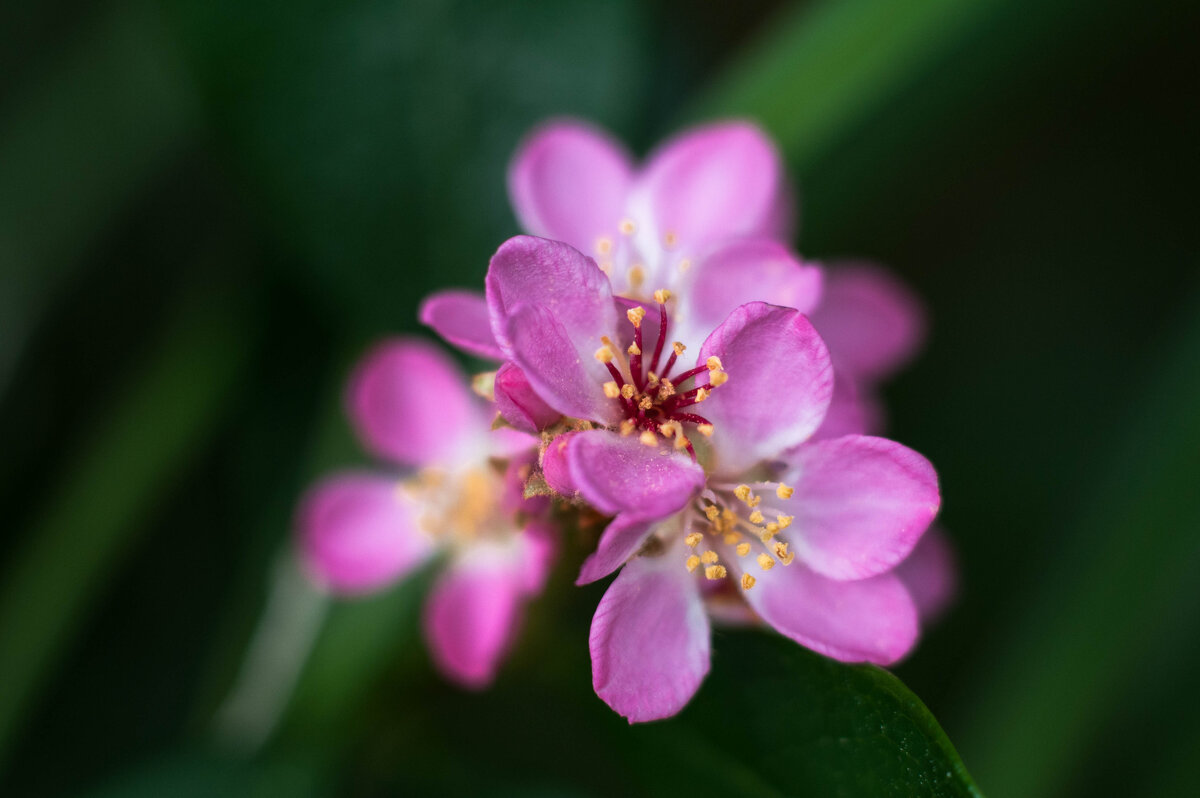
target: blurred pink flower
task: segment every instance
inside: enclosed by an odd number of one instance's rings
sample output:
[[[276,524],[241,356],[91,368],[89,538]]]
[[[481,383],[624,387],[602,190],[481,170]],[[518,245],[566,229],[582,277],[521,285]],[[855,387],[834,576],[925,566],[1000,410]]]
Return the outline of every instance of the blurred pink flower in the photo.
[[[555,548],[554,528],[536,517],[546,504],[545,498],[524,501],[522,487],[535,457],[534,438],[512,430],[490,431],[491,414],[467,388],[464,375],[438,350],[418,340],[394,339],[380,343],[365,356],[351,378],[346,396],[347,410],[358,437],[368,452],[405,470],[403,477],[383,472],[350,471],[331,474],[312,487],[302,501],[296,520],[304,563],[316,581],[338,595],[364,594],[392,585],[438,554],[448,560],[426,603],[422,625],[435,662],[448,677],[467,687],[483,687],[491,681],[515,634],[525,599],[541,592]],[[494,459],[509,461],[506,470],[498,470]]]

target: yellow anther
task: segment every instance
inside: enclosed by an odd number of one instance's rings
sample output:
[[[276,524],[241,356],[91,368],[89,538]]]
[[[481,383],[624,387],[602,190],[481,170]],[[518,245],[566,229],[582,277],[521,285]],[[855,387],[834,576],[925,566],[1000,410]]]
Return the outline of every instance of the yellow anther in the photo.
[[[713,564],[719,562],[719,556],[714,550],[707,550],[701,554],[700,558],[703,563],[708,564]]]
[[[667,230],[664,236],[664,245],[668,248],[674,247],[678,242],[678,235],[673,231]]]
[[[638,407],[643,410],[649,410],[653,405],[653,400],[647,396],[643,396],[638,403]]]
[[[649,430],[644,430],[639,436],[639,441],[643,444],[647,446],[653,447],[657,446],[658,438],[656,434]]]
[[[762,553],[757,556],[757,561],[763,571],[768,571],[775,566],[775,561],[769,555]]]
[[[762,500],[762,496],[753,496],[746,500],[747,507],[754,508],[760,504]]]
[[[666,289],[658,289],[653,292],[653,297],[658,304],[664,304],[671,298],[671,292]]]
[[[685,562],[686,567],[689,572],[693,572],[700,566],[700,558],[695,555],[690,555]]]
[[[723,371],[709,372],[709,381],[714,388],[724,384],[729,380],[729,375]]]
[[[727,577],[727,571],[725,567],[721,565],[710,565],[705,568],[705,577],[710,580],[718,580]]]
[[[609,346],[605,345],[596,350],[595,354],[595,358],[602,363],[611,363],[614,358],[614,354],[612,350]]]
[[[761,541],[765,544],[769,544],[771,540],[775,533],[768,526],[767,528],[759,532],[759,537]]]
[[[769,534],[773,535],[778,532],[780,528],[778,524],[773,522],[767,523],[765,529]]]
[[[619,423],[619,431],[622,436],[628,436],[632,434],[636,426],[635,420],[629,419],[625,419]]]
[[[762,524],[764,520],[763,513],[759,510],[754,510],[749,517],[749,521],[753,524]]]
[[[628,270],[628,278],[630,285],[634,288],[638,288],[643,282],[645,278],[645,273],[643,267],[639,264],[635,264]]]
[[[636,226],[633,220],[628,218],[625,218],[620,221],[618,228],[621,234],[626,235],[632,235],[636,230]]]
[[[658,392],[658,399],[661,401],[666,399],[676,393],[674,386],[669,380],[664,379]]]
[[[658,384],[659,380],[658,376],[654,371],[649,371],[647,377],[647,387],[652,387]]]
[[[731,527],[737,523],[737,515],[731,509],[726,507],[727,508],[722,508],[721,517],[724,522]]]
[[[627,349],[628,355],[634,356],[642,354],[640,347],[635,343],[631,343]]]
[[[726,545],[732,545],[737,544],[742,537],[741,533],[735,532],[730,532],[725,534],[723,539]]]
[[[785,567],[791,564],[795,557],[795,552],[789,552],[786,556],[781,558],[781,562]]]
[[[673,342],[672,346],[674,353],[678,356],[682,356],[687,347],[684,344],[678,341]]]
[[[786,529],[794,521],[794,516],[782,515],[778,515],[776,519],[779,529]]]
[[[677,431],[676,426],[680,427],[679,432],[682,432],[681,426],[676,421],[672,420],[660,425],[659,430],[664,437],[669,438],[673,437]]]
[[[711,437],[713,433],[714,429],[713,425],[708,423],[702,423],[697,425],[697,431],[702,435],[706,437]]]
[[[719,371],[724,367],[719,357],[715,356],[709,356],[706,360],[706,368],[710,371]]]
[[[621,387],[620,392],[621,396],[626,399],[630,399],[634,396],[635,390],[632,385],[627,383]]]
[[[739,484],[734,491],[734,495],[741,501],[746,502],[751,495],[751,488],[745,484]]]
[[[686,448],[690,443],[689,439],[681,433],[676,437],[673,445],[676,450],[681,450]]]
[[[696,402],[699,403],[704,401],[711,395],[711,391],[706,388],[698,388],[695,398]]]
[[[720,515],[720,509],[715,505],[708,505],[705,509],[705,514],[710,521],[716,521]]]
[[[472,391],[481,397],[490,401],[494,400],[494,388],[496,372],[479,373],[472,378],[471,385]]]
[[[679,261],[678,268],[681,273],[687,272],[692,266],[692,263],[689,259],[685,258]]]
[[[794,488],[781,483],[776,488],[776,495],[781,499],[790,499],[794,493]]]
[[[755,577],[747,573],[742,576],[741,583],[743,590],[750,590],[756,583]]]
[[[611,252],[613,247],[613,241],[607,237],[601,237],[596,240],[595,249],[598,255],[605,256]]]
[[[635,328],[640,327],[642,321],[646,313],[644,307],[637,307],[628,309],[626,313],[628,319]]]
[[[685,543],[688,547],[693,548],[699,544],[703,538],[702,534],[694,531],[685,537]]]
[[[608,398],[617,399],[621,394],[620,388],[615,381],[610,381],[603,384],[603,389],[605,394]]]
[[[783,541],[776,541],[773,547],[773,551],[778,559],[783,560],[788,554],[788,544]]]
[[[751,549],[751,543],[744,542],[737,545],[736,550],[738,556],[743,557],[747,556]]]

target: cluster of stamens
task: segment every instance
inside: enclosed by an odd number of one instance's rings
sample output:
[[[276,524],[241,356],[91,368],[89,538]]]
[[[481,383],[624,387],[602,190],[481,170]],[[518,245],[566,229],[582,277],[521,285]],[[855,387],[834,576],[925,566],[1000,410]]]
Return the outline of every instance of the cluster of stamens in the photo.
[[[713,390],[727,382],[728,377],[719,358],[710,357],[701,365],[674,376],[672,372],[687,347],[675,340],[664,366],[659,370],[669,325],[666,303],[671,297],[669,290],[659,289],[653,293],[659,308],[659,330],[653,351],[647,358],[643,350],[642,323],[647,311],[640,306],[629,309],[626,315],[634,330],[633,341],[623,352],[606,336],[601,338],[602,345],[594,356],[606,366],[613,379],[603,385],[605,395],[619,403],[624,417],[618,424],[619,433],[627,436],[638,432],[640,440],[648,446],[657,446],[661,437],[672,441],[676,449],[686,449],[695,458],[695,450],[685,431],[685,423],[706,437],[713,435],[713,424],[707,419],[687,409],[708,399]],[[689,379],[695,382],[689,390],[683,386]]]
[[[594,249],[599,268],[612,278],[618,280],[623,276],[628,285],[628,295],[640,295],[648,270],[634,244],[633,236],[639,228],[633,219],[625,218],[616,225],[619,236],[616,240],[606,235],[596,239]],[[678,235],[673,230],[666,230],[661,239],[661,252],[644,253],[657,260],[666,259],[674,263],[674,267],[681,273],[688,271],[692,264],[689,257],[681,257],[675,251],[679,243]]]
[[[705,577],[710,580],[720,580],[729,575],[726,567],[720,563],[720,556],[714,547],[700,547],[707,539],[712,539],[732,548],[740,559],[749,556],[755,547],[753,541],[757,541],[761,548],[755,560],[763,572],[769,571],[777,564],[790,565],[795,557],[787,542],[776,538],[777,533],[787,528],[795,517],[762,506],[762,495],[756,494],[750,485],[742,484],[733,488],[732,495],[736,502],[723,501],[716,491],[706,491],[697,509],[703,519],[689,525],[685,543],[694,552],[687,557],[685,565],[689,572],[694,572],[703,564]],[[754,487],[763,488],[773,487],[776,497],[781,500],[791,499],[794,489],[782,483],[759,483]],[[748,590],[754,586],[757,580],[751,573],[742,573],[741,588]],[[733,507],[749,511],[745,518]],[[707,536],[701,531],[696,531],[697,526],[707,527]],[[767,520],[768,509],[774,519]]]
[[[418,526],[432,537],[449,539],[465,543],[492,534],[497,526],[497,509],[500,491],[499,476],[487,465],[452,474],[436,468],[421,469],[413,478],[399,482],[396,489],[399,495],[419,506]]]

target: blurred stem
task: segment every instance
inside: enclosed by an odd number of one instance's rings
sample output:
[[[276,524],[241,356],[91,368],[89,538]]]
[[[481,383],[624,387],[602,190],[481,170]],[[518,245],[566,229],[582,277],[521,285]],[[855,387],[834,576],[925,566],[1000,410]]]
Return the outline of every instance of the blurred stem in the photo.
[[[861,122],[896,90],[933,64],[973,30],[978,29],[1001,4],[995,0],[836,0],[829,0],[792,10],[764,39],[754,42],[741,60],[732,65],[693,108],[689,116],[696,118],[730,115],[749,115],[764,125],[782,145],[787,160],[793,167],[805,167],[840,135]]]
[[[1107,477],[1097,483],[1094,503],[1082,513],[1061,561],[1038,569],[1044,576],[1012,630],[1000,636],[971,685],[980,692],[966,701],[961,744],[981,782],[997,795],[1055,796],[1071,776],[1078,757],[1108,717],[1112,697],[1146,674],[1140,664],[1155,660],[1167,642],[1195,634],[1193,627],[1178,609],[1195,590],[1195,530],[1200,529],[1200,495],[1195,484],[1200,468],[1200,300],[1198,295],[1169,361],[1147,385],[1137,416],[1117,439],[1119,456],[1111,463]]]
[[[100,592],[106,578],[140,530],[157,497],[177,478],[205,441],[234,386],[247,355],[247,313],[234,314],[227,297],[203,295],[184,308],[158,348],[121,393],[114,410],[85,447],[32,527],[21,536],[25,543],[6,572],[0,597],[0,696],[0,765],[2,769],[21,721],[62,650]]]
[[[82,262],[85,250],[171,158],[184,149],[197,122],[192,96],[173,57],[153,5],[133,0],[114,4],[84,40],[41,74],[26,82],[0,113],[0,282],[0,391],[2,395],[25,341],[56,290]]]

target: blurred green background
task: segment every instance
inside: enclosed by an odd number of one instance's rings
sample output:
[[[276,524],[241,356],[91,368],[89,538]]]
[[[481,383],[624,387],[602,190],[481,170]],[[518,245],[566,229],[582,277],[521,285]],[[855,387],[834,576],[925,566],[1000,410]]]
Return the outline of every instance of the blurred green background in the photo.
[[[0,5],[0,791],[3,795],[582,795],[700,793],[851,795],[968,794],[967,770],[989,796],[1195,795],[1200,721],[1190,687],[1200,667],[1200,291],[1196,238],[1200,5],[1049,0],[850,0],[803,3],[372,0],[269,2],[222,0],[53,0]],[[517,228],[506,201],[503,169],[520,136],[548,114],[591,117],[642,151],[688,122],[733,115],[754,117],[778,139],[801,193],[799,250],[813,258],[866,255],[889,265],[925,297],[933,327],[926,354],[887,389],[892,436],[928,455],[938,468],[962,570],[960,602],[896,673],[931,710],[946,736],[904,688],[873,670],[836,666],[760,635],[717,634],[714,675],[679,720],[631,730],[590,693],[586,624],[604,586],[571,588],[574,546],[493,691],[464,695],[433,675],[415,631],[422,578],[371,601],[330,607],[293,576],[286,556],[292,505],[309,480],[334,465],[363,463],[338,412],[338,391],[350,362],[373,337],[416,329],[416,303],[435,286],[480,284],[490,252]]]

